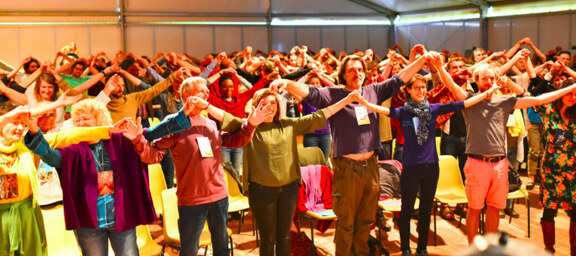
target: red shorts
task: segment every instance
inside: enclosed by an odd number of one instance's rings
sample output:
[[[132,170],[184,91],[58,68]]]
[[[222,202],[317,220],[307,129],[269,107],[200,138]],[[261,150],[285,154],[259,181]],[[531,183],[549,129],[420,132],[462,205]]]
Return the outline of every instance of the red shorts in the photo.
[[[506,206],[506,202],[508,195],[508,169],[509,163],[507,157],[495,163],[485,162],[484,161],[468,157],[467,161],[464,168],[464,172],[466,177],[465,188],[470,208],[475,209],[480,209],[484,208],[484,203],[490,206],[500,209],[504,209]]]

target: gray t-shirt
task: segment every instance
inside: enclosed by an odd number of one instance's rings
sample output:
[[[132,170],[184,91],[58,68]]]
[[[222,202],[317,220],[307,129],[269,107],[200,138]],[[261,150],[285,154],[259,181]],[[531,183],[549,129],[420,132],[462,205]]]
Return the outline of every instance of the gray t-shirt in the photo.
[[[506,126],[509,116],[513,111],[515,105],[518,98],[510,96],[501,96],[493,95],[490,101],[484,100],[477,104],[464,110],[463,112],[466,123],[467,136],[466,147],[466,154],[472,154],[495,156],[506,156]],[[474,94],[467,92],[467,98],[471,98]]]

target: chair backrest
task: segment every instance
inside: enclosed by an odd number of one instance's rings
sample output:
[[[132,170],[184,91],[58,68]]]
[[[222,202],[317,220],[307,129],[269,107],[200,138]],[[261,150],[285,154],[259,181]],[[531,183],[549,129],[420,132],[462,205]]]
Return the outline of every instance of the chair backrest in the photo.
[[[150,191],[152,198],[154,207],[157,215],[159,216],[163,213],[162,206],[162,197],[161,195],[162,191],[166,190],[167,188],[164,175],[160,164],[153,164],[148,166],[149,174],[149,185]]]
[[[441,137],[435,137],[435,142],[437,153],[440,157],[441,154],[440,148],[441,142]]]
[[[47,209],[43,209],[42,212],[44,221],[46,228],[48,255],[82,255],[78,245],[73,231],[66,230],[65,225],[64,214],[62,205],[58,205]]]
[[[137,244],[139,251],[140,256],[154,256],[161,255],[162,246],[159,245],[152,239],[148,225],[140,225],[136,227]]]
[[[176,188],[171,188],[161,192],[162,197],[163,219],[163,227],[164,239],[168,242],[172,242],[172,243],[180,241],[178,225],[179,214],[178,211],[178,205],[177,201]]]
[[[438,185],[437,192],[444,191],[457,191],[461,190],[464,186],[462,180],[459,168],[458,162],[453,156],[449,155],[439,155],[439,169],[440,169]]]
[[[299,147],[298,150],[298,154],[299,158],[300,166],[317,165],[322,165],[326,166],[327,165],[326,160],[322,151],[319,147],[309,147],[303,148]]]
[[[240,190],[239,185],[233,177],[226,171],[224,171],[225,175],[225,179],[227,187],[228,193],[229,197],[243,196],[243,195]]]

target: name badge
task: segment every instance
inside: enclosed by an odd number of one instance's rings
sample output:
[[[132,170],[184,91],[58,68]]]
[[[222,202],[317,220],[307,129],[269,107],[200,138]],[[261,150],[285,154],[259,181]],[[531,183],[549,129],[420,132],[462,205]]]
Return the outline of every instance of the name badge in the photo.
[[[213,157],[214,155],[212,150],[211,147],[209,139],[206,137],[198,137],[196,138],[199,148],[200,152],[202,157]]]
[[[507,121],[507,127],[510,127],[515,125],[515,119],[514,114],[510,114]]]
[[[370,120],[369,120],[367,108],[364,106],[359,106],[354,108],[358,125],[365,125],[370,124]]]
[[[0,175],[0,200],[16,198],[18,197],[18,186],[17,173],[12,173],[14,174],[10,174]]]
[[[414,126],[415,134],[418,135],[419,119],[418,117],[413,117],[413,122]]]
[[[100,196],[108,194],[114,194],[114,176],[113,171],[109,170],[111,171],[106,171],[98,172],[98,195]]]

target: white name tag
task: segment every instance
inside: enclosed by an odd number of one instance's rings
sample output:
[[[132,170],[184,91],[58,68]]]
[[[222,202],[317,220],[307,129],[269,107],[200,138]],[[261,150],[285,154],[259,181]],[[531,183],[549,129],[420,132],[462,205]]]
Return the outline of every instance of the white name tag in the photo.
[[[200,152],[202,157],[212,157],[214,156],[211,147],[209,139],[206,137],[198,137],[196,138],[199,148]]]
[[[515,119],[514,114],[510,114],[507,121],[507,127],[510,127],[515,125]]]
[[[413,121],[415,133],[417,136],[418,134],[419,118],[417,117],[413,117]]]
[[[370,120],[369,120],[367,108],[364,106],[357,106],[359,107],[355,107],[355,112],[358,125],[365,125],[370,124]]]

